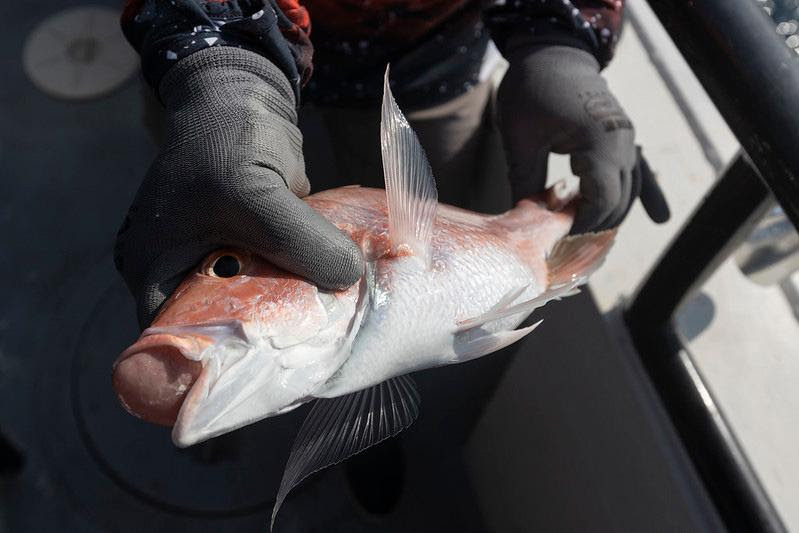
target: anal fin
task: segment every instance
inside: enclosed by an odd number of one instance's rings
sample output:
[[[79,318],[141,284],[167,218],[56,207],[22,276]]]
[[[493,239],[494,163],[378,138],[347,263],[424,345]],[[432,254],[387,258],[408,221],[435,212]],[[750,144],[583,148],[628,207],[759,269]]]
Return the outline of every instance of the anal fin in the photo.
[[[457,325],[457,331],[465,331],[499,319],[524,313],[528,315],[534,310],[551,301],[579,293],[576,282],[566,284],[551,288],[534,298],[514,305],[509,305],[523,292],[526,287],[520,290],[516,289],[508,292],[499,302],[486,312],[478,316],[459,321]]]
[[[386,381],[370,388],[336,398],[317,400],[304,421],[295,440],[286,465],[271,518],[271,528],[283,502],[290,491],[310,475],[331,465],[336,464],[400,432],[412,424],[418,415],[420,399],[412,379],[407,374]]]
[[[544,320],[540,320],[530,326],[515,330],[505,331],[494,333],[488,333],[468,340],[464,342],[456,342],[454,347],[456,359],[458,363],[468,361],[495,352],[508,346],[518,341],[530,333],[540,325]]]

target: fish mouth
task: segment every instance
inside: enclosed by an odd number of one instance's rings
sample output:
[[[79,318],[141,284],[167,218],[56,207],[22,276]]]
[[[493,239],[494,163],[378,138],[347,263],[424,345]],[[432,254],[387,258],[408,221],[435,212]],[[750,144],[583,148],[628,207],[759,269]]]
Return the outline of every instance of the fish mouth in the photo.
[[[160,425],[172,426],[176,423],[185,400],[189,397],[194,385],[204,372],[204,365],[202,361],[204,351],[223,337],[241,337],[243,332],[242,324],[222,323],[213,323],[194,326],[156,327],[145,330],[137,341],[120,354],[112,368],[112,383],[121,404],[131,414],[146,421]]]
[[[147,421],[172,427],[172,442],[179,447],[186,447],[234,430],[264,418],[284,413],[295,408],[308,399],[306,394],[285,383],[286,370],[277,354],[281,351],[268,343],[258,343],[249,339],[243,323],[236,321],[186,326],[153,327],[145,330],[137,342],[122,353],[114,366],[112,380],[121,403],[132,414]]]

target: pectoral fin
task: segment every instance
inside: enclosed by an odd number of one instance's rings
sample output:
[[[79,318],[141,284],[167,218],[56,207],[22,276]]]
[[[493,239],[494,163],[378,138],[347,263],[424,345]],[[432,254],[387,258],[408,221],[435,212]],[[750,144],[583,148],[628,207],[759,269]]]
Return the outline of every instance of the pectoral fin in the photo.
[[[388,380],[371,388],[336,398],[317,400],[302,425],[291,450],[274,506],[271,524],[272,528],[279,509],[289,492],[308,476],[331,465],[336,464],[398,433],[412,424],[418,415],[420,399],[412,379],[406,375]]]
[[[390,240],[394,254],[411,253],[429,261],[432,231],[437,205],[437,192],[432,171],[424,151],[409,123],[400,110],[393,97],[389,83],[389,71],[387,67],[384,78],[384,89],[381,118],[381,146],[388,211]]]

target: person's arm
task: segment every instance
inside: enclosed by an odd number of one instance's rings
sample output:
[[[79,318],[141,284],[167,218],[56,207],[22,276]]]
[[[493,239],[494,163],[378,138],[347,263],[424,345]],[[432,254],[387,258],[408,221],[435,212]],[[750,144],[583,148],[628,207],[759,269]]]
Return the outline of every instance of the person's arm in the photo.
[[[299,104],[299,90],[308,80],[312,72],[313,47],[310,41],[310,20],[307,10],[300,5],[298,0],[127,0],[120,20],[123,33],[131,44],[141,54],[142,70],[146,81],[157,92],[163,75],[181,60],[198,51],[213,47],[234,47],[250,50],[269,60],[286,76]]]
[[[500,122],[514,196],[518,199],[541,191],[545,187],[548,157],[551,152],[571,155],[572,170],[580,179],[580,198],[572,233],[602,230],[618,225],[641,190],[633,125],[599,73],[612,56],[618,37],[623,6],[623,0],[505,0],[486,11],[486,19],[496,43],[509,62],[509,69],[499,89],[498,100]]]
[[[362,273],[362,255],[353,242],[299,199],[309,192],[302,152],[302,136],[297,126],[296,99],[304,74],[310,71],[310,48],[302,49],[302,35],[294,44],[284,37],[298,32],[308,36],[274,5],[254,12],[242,12],[236,7],[245,2],[153,1],[131,2],[123,17],[123,28],[129,39],[141,53],[144,74],[166,108],[164,143],[140,187],[116,239],[115,263],[136,300],[140,325],[145,328],[187,272],[212,250],[226,245],[252,250],[279,266],[311,280],[325,288],[343,288],[355,282]]]

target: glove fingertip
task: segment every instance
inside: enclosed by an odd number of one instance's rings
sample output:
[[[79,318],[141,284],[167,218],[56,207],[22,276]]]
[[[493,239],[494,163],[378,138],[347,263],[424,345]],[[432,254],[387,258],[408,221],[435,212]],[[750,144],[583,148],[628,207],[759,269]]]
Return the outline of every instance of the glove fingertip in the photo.
[[[652,221],[658,224],[663,224],[669,221],[671,215],[669,207],[665,202],[652,204],[648,203],[643,204],[648,215]]]
[[[575,235],[595,231],[602,218],[595,217],[590,218],[585,216],[576,216],[569,232],[570,235]]]
[[[661,188],[654,179],[650,180],[643,180],[640,196],[641,202],[647,214],[653,222],[660,224],[667,223],[670,219],[671,215],[669,205]]]
[[[605,222],[609,220],[613,213],[617,202],[613,202],[605,195],[599,195],[589,198],[584,196],[578,203],[574,219],[570,233],[572,235],[596,231],[604,228]]]
[[[348,288],[359,280],[364,270],[364,264],[361,252],[351,239],[342,234],[340,240],[331,246],[325,249],[314,266],[312,271],[307,274],[309,278],[322,288],[338,290]]]
[[[642,154],[639,146],[637,170],[639,174],[640,186],[639,198],[647,214],[654,223],[661,224],[667,222],[670,218],[670,210],[664,193],[658,182],[655,174]]]

